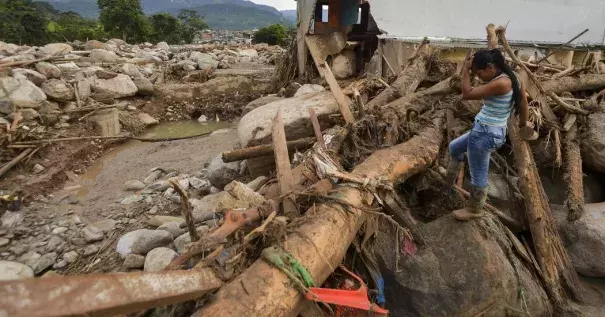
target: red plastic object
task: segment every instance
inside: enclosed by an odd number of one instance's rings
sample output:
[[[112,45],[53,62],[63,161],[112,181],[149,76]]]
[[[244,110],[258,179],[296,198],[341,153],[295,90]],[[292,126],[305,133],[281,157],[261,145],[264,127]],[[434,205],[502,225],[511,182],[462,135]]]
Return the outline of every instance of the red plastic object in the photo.
[[[361,287],[357,290],[344,290],[320,288],[310,288],[310,291],[306,293],[306,299],[318,302],[325,302],[325,303],[348,307],[383,315],[388,315],[388,310],[385,310],[378,306],[372,303],[368,299],[368,293],[366,284],[357,276],[343,266],[341,264],[340,268],[360,283]]]

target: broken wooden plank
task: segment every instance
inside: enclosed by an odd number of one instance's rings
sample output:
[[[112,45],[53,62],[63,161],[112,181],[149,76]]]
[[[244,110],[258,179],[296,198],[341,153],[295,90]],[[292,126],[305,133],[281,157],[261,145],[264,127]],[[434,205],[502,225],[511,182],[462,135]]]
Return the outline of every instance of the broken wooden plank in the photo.
[[[317,284],[321,285],[341,262],[348,248],[368,214],[362,210],[371,206],[372,195],[361,188],[346,186],[340,186],[329,195],[344,201],[355,207],[346,207],[331,201],[314,205],[307,213],[313,214],[295,228],[291,228],[292,232],[283,243],[284,247],[311,275]],[[250,317],[273,316],[292,316],[299,311],[304,299],[287,276],[264,261],[259,259],[251,266],[216,294],[213,301],[205,303],[193,316],[243,316]],[[431,164],[437,156],[443,137],[442,127],[444,123],[443,118],[437,118],[432,125],[408,141],[393,147],[375,152],[365,161],[357,166],[352,173],[361,177],[375,178],[384,176],[391,181],[398,180],[403,181],[424,170]]]
[[[277,176],[281,196],[286,195],[282,203],[283,211],[284,215],[291,218],[299,215],[295,202],[290,196],[291,193],[294,188],[294,183],[287,145],[282,115],[282,109],[280,108],[277,113],[273,123],[272,132],[272,136]]]
[[[322,132],[320,126],[319,121],[314,109],[311,107],[309,107],[308,110],[313,127],[314,132],[317,142],[320,146],[322,149],[326,150],[326,147]]]
[[[11,169],[27,156],[27,155],[33,151],[33,148],[28,148],[24,150],[18,155],[0,169],[0,176],[4,175],[7,172]]]
[[[346,123],[351,124],[355,122],[355,120],[350,109],[349,104],[348,98],[344,94],[341,89],[329,66],[324,62],[320,67],[323,71],[325,78],[329,85],[330,89],[338,104],[342,115]]]
[[[274,151],[272,144],[265,144],[267,145],[262,145],[250,147],[228,151],[222,153],[222,158],[224,163],[234,162],[258,157],[262,157],[272,155]],[[312,147],[316,140],[315,138],[305,138],[303,139],[295,140],[287,142],[287,147],[289,152],[296,151],[304,151]]]
[[[223,283],[211,269],[200,270],[152,272],[142,273],[104,274],[73,276],[65,276],[4,282],[0,283],[0,316],[23,317],[96,316],[112,316],[131,313],[155,307],[174,304],[198,298],[221,287]]]

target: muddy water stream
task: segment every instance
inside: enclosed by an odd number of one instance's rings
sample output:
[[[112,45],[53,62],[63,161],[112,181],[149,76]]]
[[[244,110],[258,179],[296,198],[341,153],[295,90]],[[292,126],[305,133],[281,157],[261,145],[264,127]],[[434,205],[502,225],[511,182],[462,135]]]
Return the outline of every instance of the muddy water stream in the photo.
[[[196,121],[181,121],[177,122],[169,122],[161,123],[150,128],[145,131],[139,136],[145,138],[155,139],[176,138],[193,136],[212,132],[221,129],[233,127],[233,123],[225,122],[214,122],[200,123]],[[129,140],[113,149],[104,155],[94,161],[94,162],[81,177],[80,185],[82,186],[75,195],[79,198],[85,197],[89,193],[90,185],[96,181],[97,177],[104,167],[107,161],[114,158],[120,153],[126,150],[136,147],[142,146],[146,143],[136,140]]]

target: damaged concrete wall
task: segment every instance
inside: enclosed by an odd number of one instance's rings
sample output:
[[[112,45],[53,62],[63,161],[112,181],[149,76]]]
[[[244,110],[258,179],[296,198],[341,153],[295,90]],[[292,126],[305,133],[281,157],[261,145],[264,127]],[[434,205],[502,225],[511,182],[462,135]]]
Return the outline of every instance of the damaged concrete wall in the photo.
[[[485,33],[482,27],[490,23],[506,24],[509,20],[507,32],[511,40],[545,41],[566,42],[585,29],[591,30],[580,39],[581,42],[602,43],[605,26],[605,8],[601,0],[523,0],[501,1],[491,0],[478,2],[464,1],[432,0],[412,0],[408,1],[388,0],[381,1],[371,1],[371,12],[380,28],[392,36],[423,36],[469,38],[485,38]]]

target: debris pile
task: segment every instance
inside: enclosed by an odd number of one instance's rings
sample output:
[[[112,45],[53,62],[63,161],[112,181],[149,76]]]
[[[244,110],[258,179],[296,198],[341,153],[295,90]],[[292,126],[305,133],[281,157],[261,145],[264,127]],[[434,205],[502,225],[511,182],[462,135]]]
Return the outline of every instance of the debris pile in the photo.
[[[145,179],[127,181],[121,205],[144,206],[148,224],[113,234],[116,244],[105,250],[117,270],[155,272],[154,277],[170,278],[168,274],[199,272],[196,289],[186,294],[143,284],[137,292],[143,293],[145,304],[134,308],[116,299],[110,306],[72,309],[70,314],[104,313],[144,313],[153,307],[159,315],[165,310],[185,316],[271,316],[294,315],[305,309],[320,315],[342,310],[317,287],[351,289],[369,286],[371,303],[366,311],[377,305],[387,308],[392,315],[474,315],[507,316],[513,314],[541,316],[572,314],[570,300],[583,300],[577,273],[604,278],[602,250],[605,243],[604,220],[589,215],[602,213],[602,204],[585,201],[583,173],[604,172],[605,142],[601,118],[605,106],[605,77],[601,55],[591,53],[581,66],[565,67],[521,61],[508,46],[505,30],[488,26],[491,49],[501,43],[530,98],[530,118],[538,133],[536,141],[522,141],[514,117],[509,124],[509,142],[492,156],[488,213],[483,218],[461,224],[449,212],[465,205],[467,177],[462,173],[451,188],[444,181],[444,168],[450,159],[446,144],[469,129],[482,103],[460,99],[459,65],[438,59],[425,40],[405,62],[403,71],[392,82],[379,78],[354,80],[341,89],[326,61],[315,61],[330,90],[322,86],[290,84],[276,96],[264,97],[249,103],[238,125],[239,148],[223,153],[201,172],[189,176],[169,169],[153,169]],[[14,263],[2,264],[28,277],[84,256],[87,246],[75,248],[61,241],[72,235],[91,245],[101,244],[109,232],[132,220],[118,217],[99,225],[70,223],[52,228],[54,234],[44,241],[45,255],[38,252],[18,259],[33,271]],[[170,53],[175,61],[168,68],[176,73],[216,68],[236,55],[214,47],[180,54],[159,44],[156,51],[140,47],[122,54],[132,59],[167,60]],[[552,194],[544,184],[533,157],[546,156],[540,165],[560,168],[567,187],[565,206],[550,206],[548,199]],[[45,90],[56,99],[71,98],[69,87],[58,82]],[[130,81],[142,69],[123,65],[121,74]],[[340,273],[339,264],[355,272],[361,280]],[[125,280],[139,278],[136,272],[116,276]],[[243,51],[236,54],[247,61],[255,53]],[[196,97],[181,91],[181,100]],[[169,308],[147,301],[152,297]],[[215,294],[200,297],[213,289]]]

